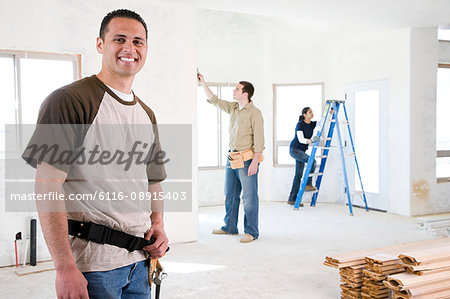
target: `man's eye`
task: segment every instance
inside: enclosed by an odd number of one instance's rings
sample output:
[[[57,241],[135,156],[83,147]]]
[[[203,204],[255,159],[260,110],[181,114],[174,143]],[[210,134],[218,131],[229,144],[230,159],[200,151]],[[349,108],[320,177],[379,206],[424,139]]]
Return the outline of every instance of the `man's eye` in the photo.
[[[137,45],[143,45],[143,43],[144,42],[140,41],[137,40],[133,42]]]
[[[125,40],[122,38],[118,38],[114,40],[117,42],[123,43]]]

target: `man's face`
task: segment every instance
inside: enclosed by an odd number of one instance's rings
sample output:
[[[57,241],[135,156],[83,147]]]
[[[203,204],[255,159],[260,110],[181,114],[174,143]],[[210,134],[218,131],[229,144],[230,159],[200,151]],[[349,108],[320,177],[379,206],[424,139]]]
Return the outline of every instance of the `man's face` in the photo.
[[[233,91],[233,97],[235,100],[239,100],[244,98],[244,96],[242,90],[243,86],[242,84],[238,84],[234,90]]]
[[[147,46],[145,29],[139,21],[132,19],[118,17],[120,18],[113,18],[108,25],[104,38],[97,38],[97,49],[98,53],[103,54],[102,63],[102,68],[114,75],[125,77],[133,76],[141,70],[145,63],[146,59],[148,46]]]

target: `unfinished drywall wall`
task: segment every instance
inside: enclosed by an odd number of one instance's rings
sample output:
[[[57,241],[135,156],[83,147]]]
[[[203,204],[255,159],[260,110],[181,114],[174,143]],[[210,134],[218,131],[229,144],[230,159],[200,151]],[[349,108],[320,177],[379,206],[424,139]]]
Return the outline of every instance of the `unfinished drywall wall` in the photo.
[[[450,211],[450,182],[443,182],[441,183],[437,183],[435,187],[436,189],[436,196],[438,200],[439,212]],[[438,50],[439,54],[438,55],[438,62],[450,64],[450,42],[446,41],[439,41]],[[433,145],[427,145],[431,148]],[[431,149],[432,150],[435,148]]]
[[[196,126],[195,51],[195,10],[193,6],[162,1],[112,1],[96,0],[87,2],[48,0],[38,1],[21,0],[2,3],[0,14],[0,31],[3,38],[0,42],[0,49],[15,49],[20,50],[82,54],[82,77],[98,73],[101,66],[101,56],[96,52],[95,43],[101,20],[107,12],[120,8],[127,8],[137,11],[146,21],[149,28],[149,51],[146,65],[137,76],[132,89],[155,111],[159,123],[174,124],[193,124],[193,152],[196,152]],[[0,262],[0,266],[14,263],[13,245],[14,235],[17,231],[26,231],[31,213],[5,213],[3,206],[0,206]],[[196,189],[194,186],[192,212],[165,214],[165,227],[171,242],[181,242],[197,240],[197,212]],[[40,231],[39,259],[50,259],[45,247]],[[196,156],[193,158],[193,186],[197,184]],[[4,202],[4,175],[2,171],[0,189],[1,202]]]
[[[255,85],[254,104],[263,112],[265,136],[265,161],[260,165],[259,182],[259,192],[260,200],[267,201],[286,201],[289,194],[294,173],[294,168],[273,168],[273,102],[272,83],[297,83],[324,82],[326,70],[325,48],[320,46],[322,39],[307,27],[299,28],[294,24],[280,19],[206,10],[198,10],[197,18],[198,67],[208,82],[235,82],[241,80],[246,80],[251,82]],[[201,205],[223,204],[224,198],[224,170],[199,170],[199,201]],[[303,107],[292,107],[300,112]],[[325,192],[322,201],[328,196]]]
[[[318,30],[305,25],[276,19],[205,10],[199,10],[197,17],[198,47],[198,61],[202,71],[209,81],[235,81],[244,78],[254,79],[257,92],[255,96],[257,106],[261,107],[265,120],[266,149],[264,153],[267,160],[261,165],[259,179],[261,200],[276,201],[286,201],[290,189],[294,171],[293,167],[287,168],[273,167],[273,112],[272,83],[292,83],[325,82],[325,99],[345,99],[346,84],[350,83],[379,80],[387,80],[389,85],[389,100],[380,112],[387,114],[388,130],[384,134],[387,146],[380,156],[384,166],[380,171],[385,174],[380,182],[386,184],[383,196],[388,196],[388,211],[408,216],[410,204],[409,116],[410,29],[367,31],[348,34],[336,33],[340,38],[330,38],[331,33],[327,32],[327,38]],[[327,174],[324,178],[318,202],[344,202],[344,184],[342,176],[342,169],[338,155],[332,152],[327,163]],[[199,201],[201,205],[219,204],[223,202],[223,170],[200,170],[199,175]]]
[[[437,27],[411,29],[411,120],[410,124],[411,128],[411,211],[411,215],[420,215],[448,211],[450,210],[449,183],[437,183],[436,178],[436,86],[437,64],[441,59],[446,60],[448,57],[448,48],[440,50],[439,43],[437,39]]]
[[[380,179],[380,183],[387,184],[384,196],[388,196],[388,211],[394,213],[408,215],[409,211],[409,163],[409,93],[410,29],[400,29],[398,30],[384,30],[376,32],[361,32],[357,34],[353,34],[332,44],[330,48],[329,70],[326,85],[326,93],[328,97],[344,98],[346,85],[350,83],[383,80],[387,80],[389,87],[389,99],[380,110],[380,115],[387,114],[387,132],[381,132],[383,136],[387,136],[386,148],[380,152],[380,160],[387,160],[387,168],[380,168],[380,173],[385,176]],[[369,179],[363,177],[362,181]]]

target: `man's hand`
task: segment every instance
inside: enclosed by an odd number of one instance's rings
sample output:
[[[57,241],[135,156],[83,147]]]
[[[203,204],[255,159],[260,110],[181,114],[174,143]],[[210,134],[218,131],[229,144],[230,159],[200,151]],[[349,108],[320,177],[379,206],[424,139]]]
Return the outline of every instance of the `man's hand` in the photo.
[[[66,268],[56,270],[56,283],[55,281],[57,298],[60,299],[88,299],[89,297],[87,287],[88,284],[87,281],[81,272],[74,265]]]
[[[145,234],[145,238],[146,240],[150,240],[150,238],[154,238],[156,241],[151,245],[144,247],[143,249],[149,253],[151,258],[158,258],[163,257],[168,247],[168,239],[164,230],[164,227],[162,223],[158,223],[156,224],[152,224],[152,225],[149,231]]]
[[[212,99],[214,95],[212,91],[209,88],[205,80],[203,75],[200,73],[197,74],[197,79],[198,83],[202,85],[205,93],[208,99]]]
[[[248,176],[251,176],[256,174],[257,173],[258,165],[258,161],[254,159],[253,159],[249,167],[248,172]]]
[[[198,73],[197,75],[197,79],[198,83],[203,85],[205,82],[204,76],[202,74]]]

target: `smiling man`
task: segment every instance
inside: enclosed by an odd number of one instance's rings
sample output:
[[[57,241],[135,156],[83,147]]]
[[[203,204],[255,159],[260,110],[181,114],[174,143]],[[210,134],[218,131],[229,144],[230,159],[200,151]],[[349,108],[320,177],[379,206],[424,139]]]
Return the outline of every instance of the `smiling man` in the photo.
[[[162,256],[167,249],[168,240],[164,230],[162,202],[150,197],[162,191],[160,183],[167,177],[162,163],[131,163],[126,167],[118,162],[102,163],[84,159],[69,162],[54,161],[52,154],[36,155],[32,148],[48,146],[54,148],[58,154],[78,153],[80,149],[93,149],[100,157],[107,158],[116,151],[129,154],[131,159],[135,159],[134,151],[137,145],[148,144],[147,149],[160,150],[156,121],[153,111],[138,98],[131,90],[135,76],[142,68],[146,62],[148,30],[144,21],[136,12],[123,9],[108,13],[102,22],[96,45],[98,53],[102,54],[102,68],[98,74],[80,80],[56,90],[46,98],[39,113],[38,125],[22,157],[36,169],[36,194],[63,193],[66,200],[61,202],[36,203],[44,236],[56,268],[56,291],[58,298],[150,298],[150,288],[148,278],[148,257],[157,258]],[[144,204],[127,199],[142,195],[148,199]],[[90,200],[73,200],[73,198],[90,198]]]

